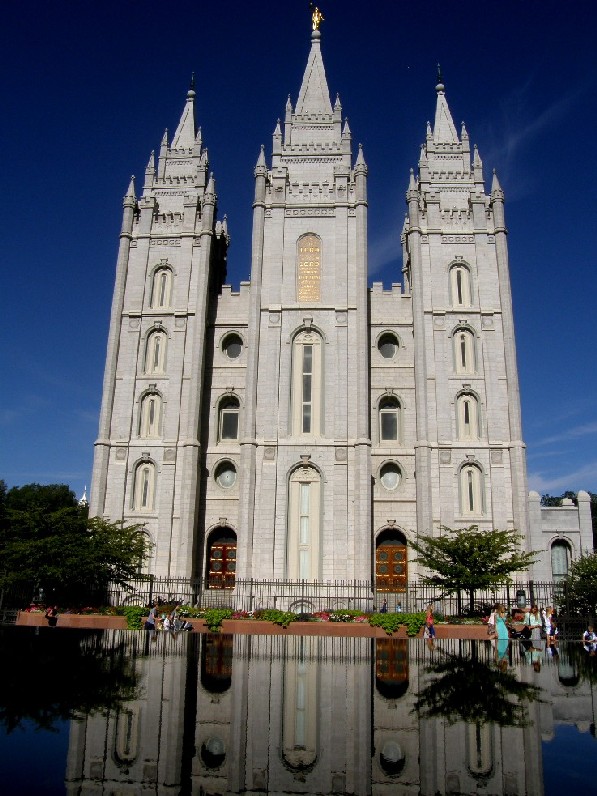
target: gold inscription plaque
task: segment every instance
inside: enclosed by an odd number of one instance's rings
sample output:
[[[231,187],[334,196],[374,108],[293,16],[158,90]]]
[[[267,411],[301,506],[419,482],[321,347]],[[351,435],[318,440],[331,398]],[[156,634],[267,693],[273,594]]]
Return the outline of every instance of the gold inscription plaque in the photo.
[[[299,302],[320,301],[321,259],[321,241],[319,237],[315,235],[306,235],[299,240],[298,247],[297,292]]]

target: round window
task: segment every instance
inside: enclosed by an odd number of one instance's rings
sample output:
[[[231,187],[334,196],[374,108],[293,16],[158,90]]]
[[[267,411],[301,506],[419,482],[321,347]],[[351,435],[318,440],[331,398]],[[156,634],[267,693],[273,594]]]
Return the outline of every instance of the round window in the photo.
[[[398,351],[399,345],[397,337],[389,332],[381,335],[378,342],[378,349],[382,357],[386,359],[391,359],[395,357]]]
[[[236,483],[237,472],[233,462],[226,461],[219,464],[216,469],[215,476],[216,481],[221,488],[231,488]]]
[[[382,484],[385,489],[390,490],[396,489],[399,483],[401,475],[399,466],[392,462],[390,462],[383,465],[380,472],[380,479]]]
[[[235,359],[239,357],[242,351],[243,343],[239,335],[235,334],[230,334],[223,340],[223,349],[228,358]]]

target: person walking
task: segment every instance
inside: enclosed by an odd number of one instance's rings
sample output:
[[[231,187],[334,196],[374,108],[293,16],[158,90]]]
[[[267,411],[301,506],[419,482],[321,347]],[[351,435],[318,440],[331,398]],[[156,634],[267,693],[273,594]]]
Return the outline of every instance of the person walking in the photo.
[[[151,631],[156,631],[156,625],[158,609],[158,605],[157,602],[154,602],[149,612],[149,614],[144,626],[146,630]]]

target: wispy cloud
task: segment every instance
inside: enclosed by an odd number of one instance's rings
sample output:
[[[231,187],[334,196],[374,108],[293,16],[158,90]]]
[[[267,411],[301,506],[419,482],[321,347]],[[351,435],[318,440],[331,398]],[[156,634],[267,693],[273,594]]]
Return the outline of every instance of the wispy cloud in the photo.
[[[557,434],[534,442],[533,447],[548,445],[556,443],[565,442],[576,439],[595,434],[597,434],[597,421],[592,422],[576,426]]]
[[[573,471],[559,474],[557,476],[547,477],[539,472],[529,472],[528,477],[529,488],[540,493],[546,493],[561,492],[570,489],[574,490],[581,489],[592,491],[597,490],[597,461],[592,461]]]
[[[531,182],[520,178],[520,173],[516,161],[522,150],[546,131],[554,127],[569,114],[572,108],[593,85],[593,81],[588,79],[572,88],[568,93],[558,96],[553,103],[531,116],[529,112],[533,105],[533,89],[535,78],[531,78],[511,92],[502,102],[503,123],[499,129],[492,124],[489,132],[494,143],[484,153],[484,161],[491,164],[501,163],[502,183],[507,182],[509,199],[520,198],[533,189]]]
[[[387,232],[371,240],[368,250],[368,270],[369,278],[379,273],[384,267],[393,262],[401,262],[402,258],[402,251],[400,239],[401,229],[396,225]],[[397,275],[401,272],[397,270]]]

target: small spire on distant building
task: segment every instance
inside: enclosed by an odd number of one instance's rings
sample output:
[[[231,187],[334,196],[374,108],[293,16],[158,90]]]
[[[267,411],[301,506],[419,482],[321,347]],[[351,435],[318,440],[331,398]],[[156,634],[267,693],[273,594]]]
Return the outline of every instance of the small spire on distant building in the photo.
[[[79,506],[84,507],[88,506],[88,501],[86,491],[87,488],[85,484],[83,495],[79,500],[78,503]]]

